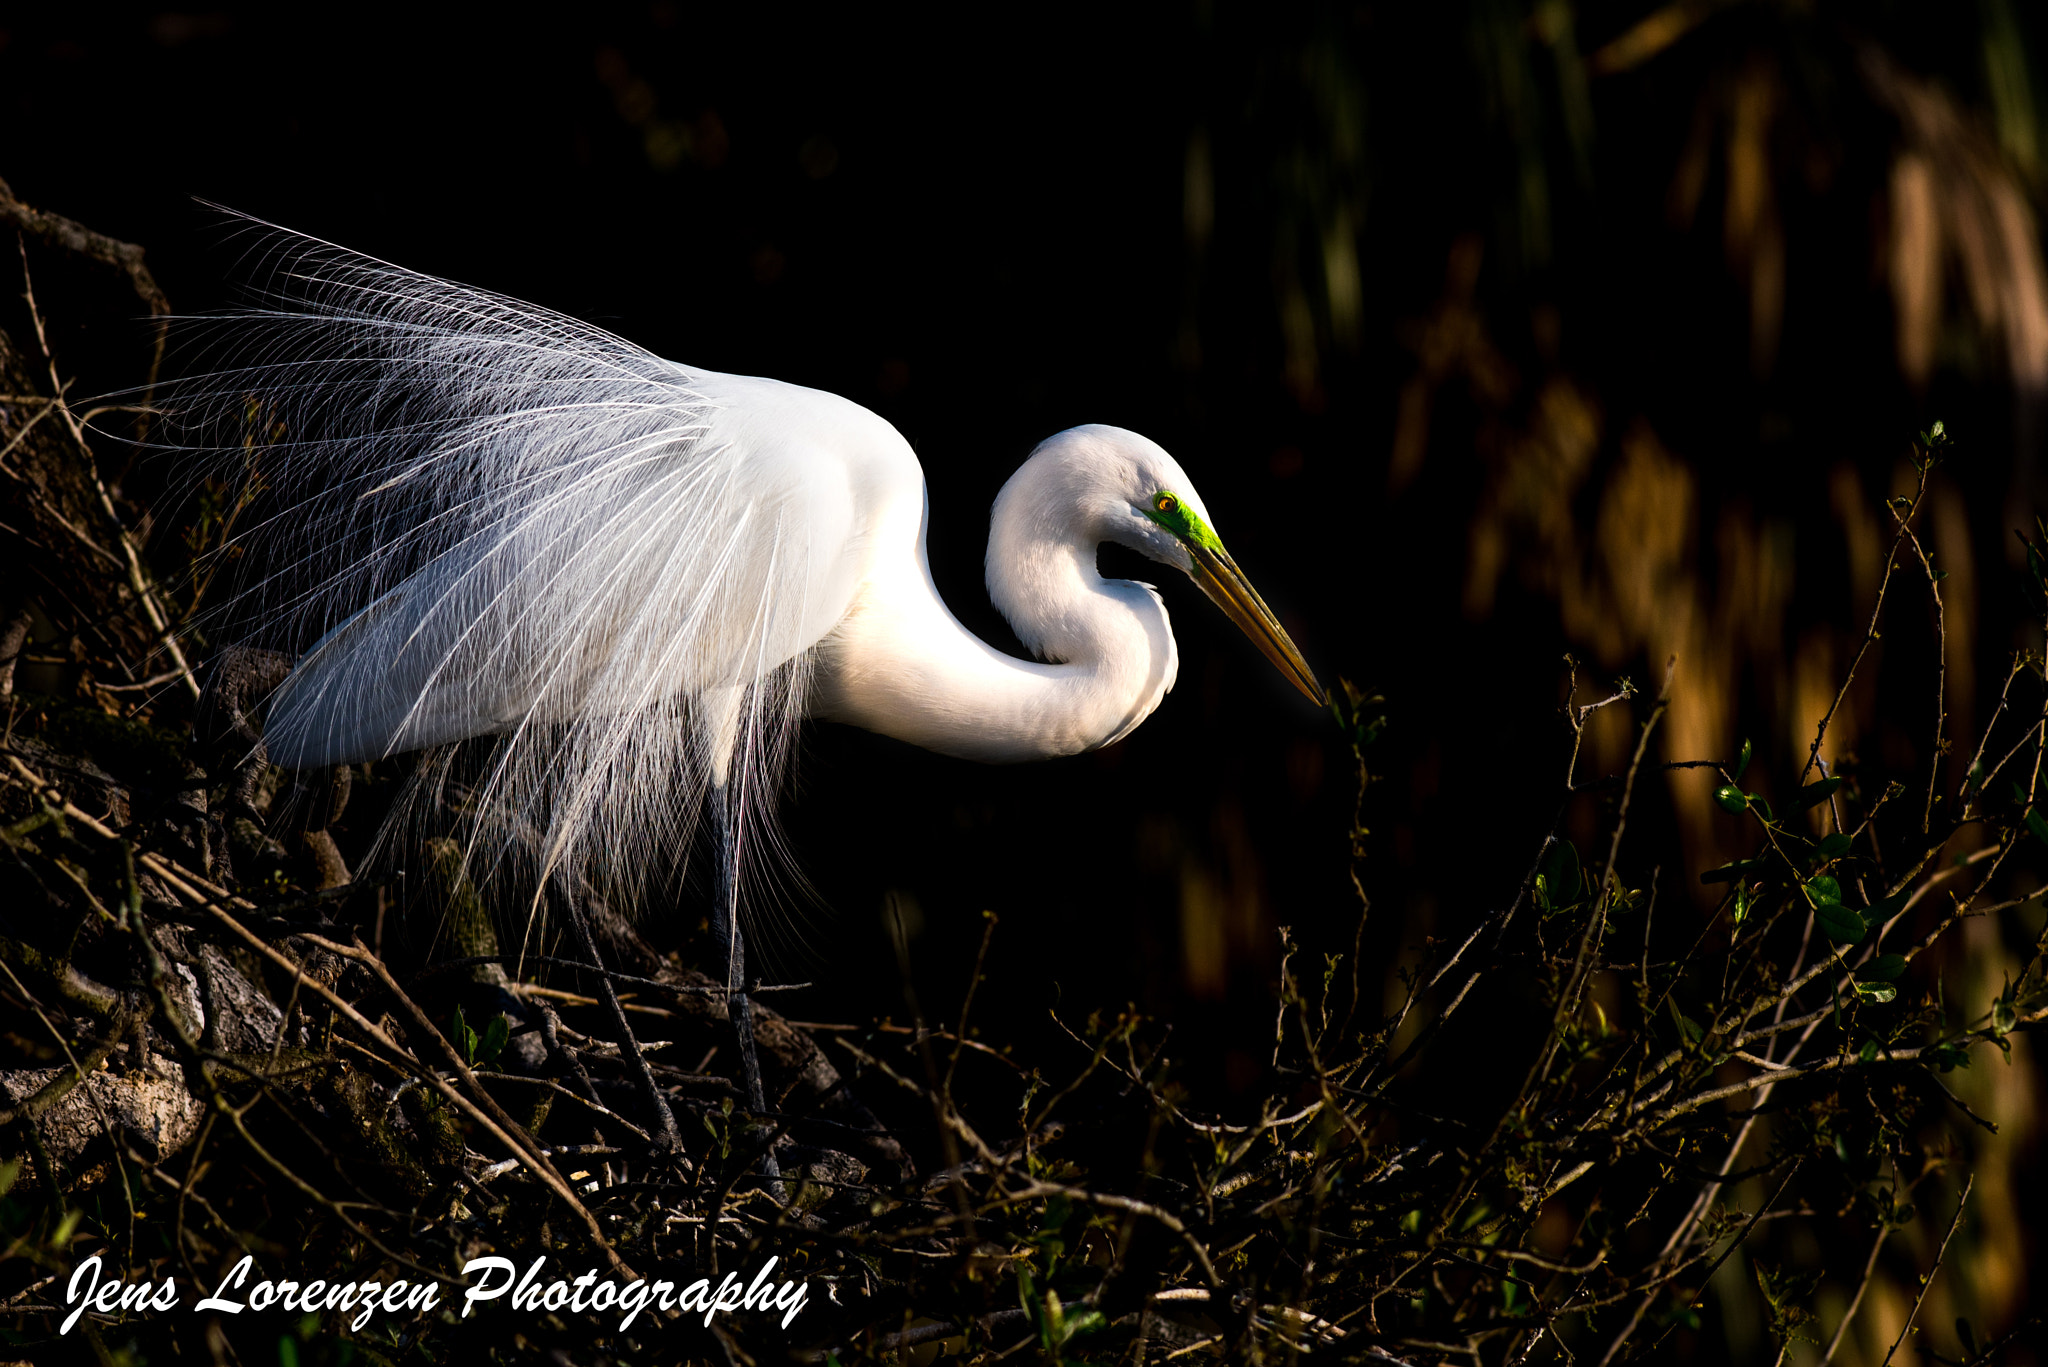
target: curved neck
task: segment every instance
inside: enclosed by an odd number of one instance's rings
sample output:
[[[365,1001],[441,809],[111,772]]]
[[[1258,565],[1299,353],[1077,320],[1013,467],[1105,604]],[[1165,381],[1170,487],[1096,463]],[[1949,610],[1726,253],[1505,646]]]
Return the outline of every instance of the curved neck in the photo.
[[[999,501],[989,540],[988,574],[992,595],[1026,645],[1046,658],[1043,664],[1003,654],[966,630],[944,605],[929,574],[922,518],[911,554],[885,556],[873,567],[859,600],[821,651],[820,670],[813,686],[813,715],[855,724],[944,754],[987,762],[1025,761],[1078,753],[1118,740],[1154,710],[1177,677],[1177,654],[1165,608],[1149,585],[1101,577],[1095,566],[1096,539],[1085,528],[1033,525]]]

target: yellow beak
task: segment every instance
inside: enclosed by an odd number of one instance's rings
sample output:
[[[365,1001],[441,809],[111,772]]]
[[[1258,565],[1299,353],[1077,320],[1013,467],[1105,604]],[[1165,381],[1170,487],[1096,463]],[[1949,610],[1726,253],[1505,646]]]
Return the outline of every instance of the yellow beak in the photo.
[[[1219,546],[1212,548],[1190,540],[1183,541],[1192,558],[1191,577],[1279,670],[1306,696],[1320,707],[1327,705],[1326,694],[1302,658],[1296,646],[1228,553]]]

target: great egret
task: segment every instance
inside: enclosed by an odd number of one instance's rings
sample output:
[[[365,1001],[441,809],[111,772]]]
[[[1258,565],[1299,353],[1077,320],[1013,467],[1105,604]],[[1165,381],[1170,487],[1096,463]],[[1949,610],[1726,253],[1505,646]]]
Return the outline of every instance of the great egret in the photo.
[[[880,416],[829,392],[675,365],[585,322],[288,234],[276,239],[265,305],[211,323],[228,359],[185,387],[185,417],[269,499],[258,522],[234,538],[255,637],[304,653],[270,700],[263,738],[270,761],[296,769],[348,764],[485,736],[500,738],[473,798],[471,857],[495,864],[525,849],[535,881],[597,865],[614,885],[644,878],[652,848],[678,848],[708,803],[720,865],[715,915],[751,1105],[765,1104],[753,1059],[738,897],[743,871],[774,832],[768,809],[800,718],[843,721],[964,759],[1003,763],[1067,755],[1117,742],[1154,710],[1175,681],[1178,657],[1165,606],[1152,586],[1099,574],[1096,548],[1113,541],[1184,572],[1319,706],[1324,695],[1298,650],[1218,539],[1209,511],[1181,466],[1155,442],[1113,426],[1080,426],[1043,441],[995,500],[985,568],[989,594],[1036,660],[1014,658],[968,633],[939,598],[927,564],[925,475],[908,442]]]

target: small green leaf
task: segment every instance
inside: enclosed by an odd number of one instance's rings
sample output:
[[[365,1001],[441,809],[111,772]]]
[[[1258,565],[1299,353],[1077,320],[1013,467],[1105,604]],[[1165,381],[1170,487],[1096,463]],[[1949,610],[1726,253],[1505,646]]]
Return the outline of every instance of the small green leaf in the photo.
[[[1825,837],[1819,842],[1816,851],[1817,855],[1820,859],[1832,861],[1846,855],[1852,847],[1854,839],[1846,833],[1836,832]]]
[[[1868,982],[1893,982],[1902,976],[1908,964],[1904,956],[1894,953],[1887,953],[1873,960],[1862,968],[1861,974]]]
[[[1819,875],[1805,883],[1805,891],[1810,901],[1817,906],[1832,904],[1839,906],[1841,902],[1841,889],[1838,880],[1828,875]]]
[[[1542,874],[1550,904],[1554,907],[1568,906],[1581,900],[1582,894],[1581,866],[1574,846],[1569,841],[1555,840],[1543,856]]]
[[[509,1040],[510,1031],[505,1017],[500,1013],[490,1019],[482,1033],[476,1049],[476,1057],[478,1061],[487,1063],[495,1060],[501,1055]]]
[[[1690,1019],[1679,1009],[1674,998],[1667,998],[1667,1006],[1672,1017],[1684,1038],[1690,1043],[1698,1043],[1703,1036],[1703,1030],[1698,1024]]]
[[[83,1216],[83,1211],[78,1209],[67,1210],[50,1235],[48,1243],[51,1248],[61,1250],[67,1247]]]
[[[1860,1063],[1867,1064],[1873,1063],[1878,1057],[1880,1050],[1876,1040],[1872,1039],[1864,1042],[1857,1052],[1857,1058]]]
[[[475,1063],[478,1038],[474,1030],[470,1028],[465,1019],[461,1006],[458,1003],[453,1012],[449,1038],[466,1063]]]
[[[1736,782],[1740,782],[1746,770],[1752,756],[1752,745],[1750,740],[1746,738],[1742,744],[1734,772],[1734,778]]]
[[[1912,896],[1911,890],[1907,889],[1886,897],[1864,909],[1861,913],[1869,923],[1875,925],[1888,921],[1902,909]]]
[[[2048,845],[2048,820],[2044,820],[2040,812],[2029,810],[2025,817],[2025,823],[2029,832],[2044,845]]]
[[[1931,577],[1931,581],[1935,583],[1939,583],[1945,580],[1949,575],[1949,571],[1945,570],[1937,570],[1932,573]]]
[[[2015,1028],[2017,1023],[2017,1003],[2015,990],[2008,978],[2003,992],[1993,1003],[1991,1014],[1992,1029],[1995,1036],[2001,1039]]]
[[[1889,983],[1880,982],[1876,983],[1857,983],[1855,989],[1858,996],[1865,1001],[1880,1004],[1892,1002],[1897,997],[1897,989]]]
[[[1719,787],[1714,794],[1714,800],[1723,810],[1733,814],[1739,814],[1748,808],[1748,796],[1739,788],[1731,784]]]
[[[1834,903],[1823,903],[1815,908],[1815,923],[1828,939],[1838,944],[1852,944],[1860,942],[1867,932],[1867,928],[1856,914]]]
[[[1068,1341],[1097,1331],[1107,1323],[1106,1317],[1100,1310],[1088,1309],[1066,1317],[1064,1328],[1063,1341]]]
[[[1825,801],[1841,787],[1842,779],[1838,777],[1828,777],[1806,786],[1786,802],[1783,815],[1789,817]]]

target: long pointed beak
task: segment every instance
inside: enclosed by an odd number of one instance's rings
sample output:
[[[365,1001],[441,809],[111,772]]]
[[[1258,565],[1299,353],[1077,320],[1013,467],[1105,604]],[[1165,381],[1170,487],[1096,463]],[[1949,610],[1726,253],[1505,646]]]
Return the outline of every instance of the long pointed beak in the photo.
[[[1327,705],[1327,696],[1302,657],[1298,649],[1230,555],[1219,546],[1213,549],[1190,540],[1183,541],[1192,558],[1191,577],[1295,687],[1320,707]]]

